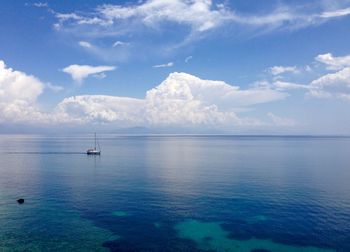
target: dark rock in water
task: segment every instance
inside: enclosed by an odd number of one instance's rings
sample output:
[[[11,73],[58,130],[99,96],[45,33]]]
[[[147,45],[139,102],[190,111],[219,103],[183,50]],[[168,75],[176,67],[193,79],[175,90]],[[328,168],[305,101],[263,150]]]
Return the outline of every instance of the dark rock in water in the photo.
[[[24,199],[20,198],[22,199],[19,199],[17,200],[18,204],[23,204],[24,203]]]
[[[251,252],[270,252],[270,250],[264,249],[258,249],[260,248],[251,250]]]

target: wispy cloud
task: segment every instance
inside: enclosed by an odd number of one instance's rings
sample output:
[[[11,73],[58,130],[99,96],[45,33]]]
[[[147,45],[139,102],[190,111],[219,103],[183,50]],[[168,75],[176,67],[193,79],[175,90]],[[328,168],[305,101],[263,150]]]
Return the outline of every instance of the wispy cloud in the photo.
[[[84,41],[79,41],[78,43],[81,47],[88,48],[92,48],[93,47],[91,43]]]
[[[191,59],[192,61],[193,56],[189,56],[185,58],[185,63],[188,63]]]
[[[116,67],[114,66],[99,66],[81,65],[77,65],[76,64],[65,67],[62,71],[70,75],[71,75],[72,79],[80,83],[86,78],[91,75],[101,74],[107,71],[112,71],[116,69]]]
[[[80,40],[82,41],[78,41],[78,45],[83,48],[89,53],[107,62],[124,62],[129,59],[130,52],[129,43],[125,42],[126,43],[119,41],[115,42],[114,45],[110,46],[102,46],[94,44],[90,42],[84,41]]]
[[[280,126],[289,127],[296,126],[297,124],[295,120],[291,118],[284,117],[278,116],[270,112],[267,115],[273,123],[276,126]]]
[[[340,17],[350,15],[350,7],[348,8],[340,9],[332,11],[327,11],[323,12],[320,16],[322,18],[327,18]]]
[[[137,5],[124,6],[118,5],[102,5],[97,8],[97,13],[100,18],[101,16],[101,24],[105,25],[106,24],[105,20],[109,20],[113,23],[121,20],[132,19],[138,20],[144,25],[148,27],[153,27],[158,25],[162,22],[172,22],[186,24],[192,27],[192,30],[202,32],[211,29],[219,25],[227,17],[226,8],[222,5],[219,7],[213,5],[211,1],[198,0],[192,1],[170,0],[172,1],[151,0]]]
[[[113,42],[115,43],[111,46],[113,47],[122,46],[127,46],[131,44],[129,42],[125,42],[121,41],[117,40],[119,41]]]
[[[275,81],[273,84],[274,88],[276,88],[278,90],[284,90],[282,91],[289,90],[299,90],[297,89],[309,90],[311,87],[308,85],[301,84],[290,82],[282,81],[278,80],[280,81]]]
[[[279,31],[293,31],[307,27],[319,25],[334,19],[344,18],[349,15],[350,4],[343,4],[331,9],[319,3],[309,4],[289,4],[285,0],[262,11],[248,13],[242,10],[235,9],[225,2],[219,3],[209,0],[193,0],[189,1],[181,0],[148,0],[127,4],[102,4],[89,11],[80,10],[64,13],[47,8],[56,17],[56,23],[52,25],[57,32],[70,35],[79,40],[99,41],[105,39],[118,39],[113,44],[101,43],[93,43],[96,45],[88,51],[98,57],[111,62],[118,62],[125,61],[133,57],[139,57],[138,51],[142,50],[146,53],[161,55],[174,53],[179,49],[194,43],[208,36],[212,36],[225,27],[240,30],[249,37]],[[176,33],[176,36],[167,36],[169,25],[184,28],[181,33]],[[154,36],[155,32],[163,35],[161,40],[142,39]],[[113,53],[112,49],[119,50]],[[128,42],[122,41],[127,38]]]
[[[63,87],[58,85],[54,85],[50,83],[47,83],[45,86],[46,88],[54,92],[59,92],[63,90],[65,89]]]
[[[295,74],[300,72],[298,68],[295,66],[272,66],[274,67],[270,67],[267,71],[273,75],[279,75],[285,73],[293,73]]]
[[[151,66],[154,68],[162,68],[171,67],[175,64],[172,62],[168,62],[168,63]]]
[[[324,9],[319,12],[319,8],[309,9],[304,6],[290,5],[280,5],[268,12],[257,15],[243,13],[233,9],[224,4],[215,4],[211,1],[203,0],[195,0],[191,1],[175,0],[166,1],[160,0],[150,0],[133,5],[118,5],[106,4],[97,6],[94,12],[90,13],[56,13],[56,17],[60,26],[67,25],[71,27],[75,25],[95,25],[100,26],[102,35],[108,29],[120,30],[127,32],[136,27],[133,25],[141,25],[142,31],[146,27],[150,29],[158,29],[168,22],[189,26],[191,29],[191,36],[212,30],[225,24],[235,24],[254,27],[264,27],[269,30],[293,28],[292,29],[318,24],[334,18],[346,16],[350,14],[350,7],[342,8],[331,10]],[[123,22],[128,20],[133,22]]]
[[[47,2],[40,2],[28,3],[28,2],[24,4],[25,6],[29,7],[44,8],[49,8],[49,6]]]
[[[33,6],[40,8],[47,8],[48,7],[48,3],[46,2],[36,2],[38,3],[33,3]]]

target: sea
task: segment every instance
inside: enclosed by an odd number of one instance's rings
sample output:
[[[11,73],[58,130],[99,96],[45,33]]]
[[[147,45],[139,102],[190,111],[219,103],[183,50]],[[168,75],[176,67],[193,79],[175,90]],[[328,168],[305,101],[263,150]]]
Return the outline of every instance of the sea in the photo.
[[[240,136],[218,135],[129,135],[97,134],[102,151],[100,156],[88,156],[85,151],[94,145],[93,135],[46,136],[42,135],[0,135],[0,251],[171,251],[306,252],[350,251],[350,137],[290,136]],[[16,203],[19,198],[25,199],[23,204]]]

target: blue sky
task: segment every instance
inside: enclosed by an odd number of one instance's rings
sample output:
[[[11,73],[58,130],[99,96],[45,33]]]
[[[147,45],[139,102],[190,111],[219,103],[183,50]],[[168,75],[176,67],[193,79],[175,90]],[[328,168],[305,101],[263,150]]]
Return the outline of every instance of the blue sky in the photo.
[[[15,126],[19,129],[28,127],[49,129],[80,128],[112,131],[119,128],[142,127],[163,131],[200,132],[291,134],[350,134],[350,48],[350,34],[348,30],[350,23],[350,1],[345,0],[301,1],[261,1],[255,0],[223,1],[194,0],[104,1],[15,1],[5,0],[0,3],[0,96],[0,131]]]

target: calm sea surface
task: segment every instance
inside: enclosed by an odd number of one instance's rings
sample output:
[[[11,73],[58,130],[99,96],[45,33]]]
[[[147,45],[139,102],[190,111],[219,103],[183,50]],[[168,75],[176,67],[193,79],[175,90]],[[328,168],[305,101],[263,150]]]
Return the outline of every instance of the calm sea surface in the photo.
[[[130,136],[100,135],[100,142],[102,149],[102,156],[88,156],[83,152],[93,144],[93,139],[87,136],[48,137],[42,136],[0,135],[0,251],[203,251],[274,252],[306,251],[310,252],[329,251],[350,251],[350,138],[332,137],[252,137],[222,136]],[[20,205],[15,201],[19,198],[25,198],[25,203]]]

